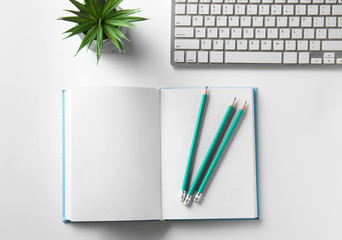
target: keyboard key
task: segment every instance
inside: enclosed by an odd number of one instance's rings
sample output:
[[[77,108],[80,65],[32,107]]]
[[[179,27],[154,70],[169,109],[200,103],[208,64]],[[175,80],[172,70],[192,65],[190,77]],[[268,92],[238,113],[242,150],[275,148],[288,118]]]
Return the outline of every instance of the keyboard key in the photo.
[[[273,17],[265,17],[265,26],[270,27],[274,27],[275,25],[275,19],[277,18]]]
[[[259,5],[259,15],[269,15],[269,10],[270,12],[269,8],[269,5]]]
[[[240,50],[247,50],[247,46],[248,44],[247,40],[238,40],[237,43],[237,49]]]
[[[257,5],[248,5],[247,8],[247,15],[257,15]]]
[[[212,49],[212,40],[205,39],[207,40],[201,40],[201,49],[209,50]]]
[[[229,30],[231,29],[227,28],[220,28],[219,31],[219,38],[228,38],[230,37]]]
[[[313,51],[319,51],[320,49],[320,41],[310,41],[310,50]]]
[[[254,38],[254,29],[252,28],[245,28],[243,31],[243,38],[249,39]]]
[[[175,13],[178,14],[185,14],[186,10],[186,5],[184,4],[176,4],[175,9]]]
[[[333,52],[325,52],[323,56],[325,58],[335,58],[335,53]]]
[[[278,63],[282,63],[282,53],[280,52],[226,52],[225,55],[225,63],[263,63],[267,64]]]
[[[296,7],[295,14],[298,15],[306,15],[306,5],[296,5]]]
[[[235,14],[238,15],[245,15],[245,5],[235,5]]]
[[[283,14],[286,15],[293,15],[294,13],[294,5],[285,5],[283,8]]]
[[[301,27],[311,27],[312,25],[312,17],[302,17],[301,20]]]
[[[290,29],[286,28],[283,28],[279,30],[280,34],[280,38],[285,39],[289,39],[290,37]]]
[[[223,50],[223,46],[224,44],[223,40],[214,40],[214,44],[213,49],[216,50]]]
[[[210,38],[217,38],[218,36],[218,29],[216,28],[208,28],[207,31],[207,37]]]
[[[266,29],[257,29],[256,28],[255,33],[257,39],[262,39],[266,38]]]
[[[274,15],[281,15],[282,13],[282,6],[280,5],[272,5],[271,10],[271,14]]]
[[[181,39],[176,39],[175,42],[175,49],[199,49],[200,44],[199,40],[195,39],[185,39],[179,40]]]
[[[188,4],[187,7],[187,14],[192,15],[198,14],[197,13],[197,5],[195,4]]]
[[[221,5],[216,4],[212,4],[214,5],[211,5],[211,8],[210,13],[213,15],[217,15],[221,14]]]
[[[311,58],[311,64],[322,64],[322,58]]]
[[[285,49],[289,51],[295,51],[296,49],[296,41],[291,40],[287,40],[286,42],[285,40]]]
[[[224,5],[223,8],[223,14],[226,15],[233,15],[233,13],[234,5]]]
[[[192,20],[193,24],[192,22],[193,26],[203,26],[203,16],[194,16]]]
[[[215,17],[211,16],[206,16],[205,19],[205,26],[215,26]]]
[[[304,38],[307,39],[314,39],[315,35],[315,29],[304,29]]]
[[[208,57],[209,55],[207,51],[199,51],[198,54],[198,62],[201,63],[208,63]]]
[[[288,18],[286,17],[277,17],[277,27],[287,27],[288,25]]]
[[[250,40],[249,43],[249,50],[260,50],[260,46],[258,45],[260,45],[260,41],[258,40]]]
[[[307,51],[308,49],[308,41],[306,40],[301,40],[303,41],[298,41],[297,45],[297,49],[301,51]]]
[[[329,38],[332,39],[342,39],[342,29],[329,29]]]
[[[193,63],[195,63],[197,61],[196,56],[197,55],[196,51],[187,51],[186,54],[186,62]]]
[[[245,17],[241,17],[241,20],[240,25],[244,27],[250,27],[251,25],[251,17],[247,16]]]
[[[263,27],[263,17],[253,17],[253,26],[256,27]]]
[[[299,64],[309,64],[310,62],[310,54],[307,52],[300,52],[299,55]]]
[[[272,41],[270,40],[262,40],[261,43],[261,49],[264,50],[271,50],[272,48]]]
[[[236,40],[226,40],[225,43],[225,49],[228,50],[235,50],[236,48]]]
[[[337,64],[342,64],[342,58],[337,58],[336,61]]]
[[[231,37],[234,38],[242,38],[242,29],[238,28],[232,28],[231,33]]]
[[[326,27],[336,27],[337,23],[337,18],[335,17],[326,17]]]
[[[196,38],[205,38],[206,36],[206,28],[196,28],[195,33]]]
[[[175,16],[175,25],[178,26],[191,26],[191,17],[189,16]]]
[[[321,5],[320,8],[320,15],[330,15],[330,5]]]
[[[334,64],[335,63],[335,59],[333,58],[323,58],[323,63],[326,64]]]
[[[316,38],[319,39],[326,39],[327,37],[327,29],[316,29]]]
[[[292,27],[299,27],[299,23],[300,19],[299,17],[290,17],[289,20],[289,26]]]
[[[297,62],[297,52],[285,52],[284,54],[284,58],[283,60],[285,64],[296,64]]]
[[[314,27],[324,27],[324,17],[314,17],[313,24]]]
[[[179,38],[193,38],[194,36],[194,28],[186,27],[176,27],[175,30],[175,36]]]
[[[227,21],[228,23],[227,18],[228,17],[222,16],[221,17],[217,17],[216,23],[217,21],[217,26],[221,26],[222,27],[223,26],[227,26]]]
[[[273,49],[277,51],[281,51],[284,50],[284,41],[282,40],[277,40],[273,42]]]
[[[332,8],[332,14],[335,15],[342,15],[342,5],[333,5]]]
[[[292,29],[292,38],[295,39],[301,39],[303,34],[303,30],[301,29],[296,28]]]
[[[276,28],[269,28],[267,31],[267,38],[271,39],[275,39],[278,38],[278,29]]]
[[[308,15],[318,15],[318,5],[309,5],[308,8]]]
[[[207,4],[203,5],[205,4],[201,4],[200,6],[199,4],[199,14],[204,15],[208,15],[209,13],[209,5]]]
[[[210,63],[223,63],[223,52],[211,51],[210,54]]]
[[[342,51],[342,41],[322,41],[322,50],[335,51]]]
[[[184,62],[185,58],[184,57],[184,51],[175,51],[174,54],[174,61],[177,62]]]

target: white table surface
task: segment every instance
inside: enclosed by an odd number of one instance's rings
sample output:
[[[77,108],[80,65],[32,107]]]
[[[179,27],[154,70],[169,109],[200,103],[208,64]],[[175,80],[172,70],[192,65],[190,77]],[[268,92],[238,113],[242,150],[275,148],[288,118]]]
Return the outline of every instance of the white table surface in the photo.
[[[0,239],[95,239],[99,240],[116,239],[214,239],[342,239],[342,233],[342,79],[342,69],[258,67],[232,67],[225,69],[175,69],[169,64],[170,46],[170,0],[127,0],[122,4],[123,8],[143,8],[142,16],[151,17],[150,21],[138,23],[138,27],[130,32],[132,42],[126,54],[104,54],[98,66],[94,52],[81,52],[77,57],[73,56],[81,41],[76,37],[62,41],[62,33],[72,25],[55,19],[66,14],[61,10],[72,6],[67,0],[46,1],[42,0],[28,1],[1,1],[0,80],[0,147],[0,187]],[[156,87],[204,86],[255,86],[259,88],[258,99],[259,159],[261,220],[257,221],[206,221],[172,222],[92,223],[66,224],[62,222],[62,157],[61,90],[84,84]]]

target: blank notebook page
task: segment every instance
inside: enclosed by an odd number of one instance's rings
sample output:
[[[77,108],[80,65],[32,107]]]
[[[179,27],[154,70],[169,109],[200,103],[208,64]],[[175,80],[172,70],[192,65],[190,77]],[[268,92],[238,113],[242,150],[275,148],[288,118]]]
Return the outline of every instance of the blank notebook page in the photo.
[[[71,207],[72,211],[71,221],[88,221],[144,220],[161,218],[160,173],[160,126],[159,93],[158,89],[108,87],[77,87],[72,90],[72,187]]]
[[[254,110],[253,88],[209,88],[207,102],[203,120],[203,125],[199,137],[199,142],[192,172],[192,180],[199,168],[227,109],[234,97],[238,98],[234,115],[246,99],[249,104],[234,136],[231,140],[227,150],[223,155],[202,196],[203,201],[199,204],[194,203],[189,207],[184,206],[179,199],[179,192],[181,188],[200,103],[204,89],[161,89],[161,101],[162,177],[162,218],[167,219],[190,219],[257,218],[256,171]]]

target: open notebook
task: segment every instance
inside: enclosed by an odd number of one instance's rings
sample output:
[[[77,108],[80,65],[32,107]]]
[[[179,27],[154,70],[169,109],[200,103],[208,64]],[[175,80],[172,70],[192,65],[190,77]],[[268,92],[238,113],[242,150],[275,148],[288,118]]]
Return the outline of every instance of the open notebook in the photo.
[[[63,221],[119,221],[164,220],[227,219],[259,219],[258,197],[256,131],[256,88],[208,88],[208,99],[191,177],[194,177],[207,151],[228,106],[234,97],[238,97],[235,109],[240,108],[244,101],[248,101],[248,107],[236,133],[229,145],[203,195],[203,201],[187,207],[180,202],[178,196],[182,183],[201,98],[204,88],[178,88],[170,89],[88,86],[81,86],[63,92]]]

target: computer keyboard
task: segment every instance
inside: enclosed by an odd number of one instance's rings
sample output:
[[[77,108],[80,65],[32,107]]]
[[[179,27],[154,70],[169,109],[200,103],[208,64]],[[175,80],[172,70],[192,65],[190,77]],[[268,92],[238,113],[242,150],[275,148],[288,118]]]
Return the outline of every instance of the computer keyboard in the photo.
[[[305,65],[342,64],[342,0],[172,0],[171,54],[171,64],[175,66],[215,66],[220,65],[225,66],[236,63],[257,64],[292,64]]]

